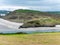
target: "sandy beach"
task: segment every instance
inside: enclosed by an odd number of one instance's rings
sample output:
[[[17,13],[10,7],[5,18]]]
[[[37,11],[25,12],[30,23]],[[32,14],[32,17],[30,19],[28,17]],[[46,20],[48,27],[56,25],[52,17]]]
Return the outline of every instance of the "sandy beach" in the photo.
[[[19,23],[13,22],[3,19],[0,18],[0,25],[7,26],[5,27],[11,28],[18,29],[19,26],[23,25],[23,23]]]

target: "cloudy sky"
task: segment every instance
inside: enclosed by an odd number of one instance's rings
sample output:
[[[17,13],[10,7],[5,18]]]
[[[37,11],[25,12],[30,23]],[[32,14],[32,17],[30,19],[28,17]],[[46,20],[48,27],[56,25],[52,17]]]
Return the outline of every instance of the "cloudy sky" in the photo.
[[[60,11],[60,0],[0,0],[0,9],[4,9],[5,11],[5,9],[9,10],[22,9],[20,8],[25,9],[30,9],[43,11]]]

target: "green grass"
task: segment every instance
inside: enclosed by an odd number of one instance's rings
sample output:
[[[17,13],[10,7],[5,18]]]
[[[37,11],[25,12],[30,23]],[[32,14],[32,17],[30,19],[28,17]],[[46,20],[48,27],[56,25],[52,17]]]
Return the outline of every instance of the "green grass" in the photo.
[[[18,9],[20,10],[15,10],[16,12],[20,12],[21,14],[21,12],[25,13],[29,12],[34,13],[40,13],[40,11],[33,10],[23,9]]]
[[[13,34],[7,35],[8,34],[5,35],[1,35],[0,33],[0,45],[60,45],[60,32],[52,33],[54,32],[50,33],[42,33],[30,34],[15,34],[11,35]]]

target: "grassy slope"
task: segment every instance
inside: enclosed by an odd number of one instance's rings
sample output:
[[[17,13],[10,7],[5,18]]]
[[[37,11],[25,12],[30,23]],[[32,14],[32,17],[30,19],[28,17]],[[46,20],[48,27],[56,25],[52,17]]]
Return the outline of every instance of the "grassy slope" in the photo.
[[[29,21],[26,23],[25,23],[21,26],[22,28],[31,27],[53,27],[57,24],[59,24],[55,19],[49,18],[41,18],[43,19],[38,19]]]
[[[0,45],[60,45],[60,33],[40,33],[38,34],[20,34],[8,35],[0,35]]]

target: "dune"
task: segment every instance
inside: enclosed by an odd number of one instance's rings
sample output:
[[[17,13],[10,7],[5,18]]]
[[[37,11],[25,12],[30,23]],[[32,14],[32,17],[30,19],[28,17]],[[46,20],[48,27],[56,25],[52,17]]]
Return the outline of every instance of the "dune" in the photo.
[[[11,28],[18,29],[22,24],[23,26],[23,23],[19,23],[13,22],[0,18],[0,25],[1,25]]]

